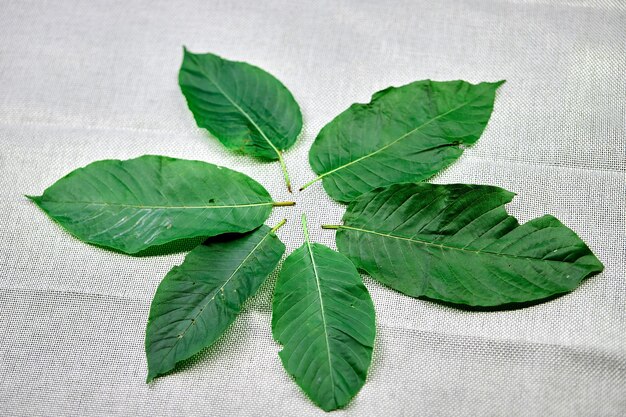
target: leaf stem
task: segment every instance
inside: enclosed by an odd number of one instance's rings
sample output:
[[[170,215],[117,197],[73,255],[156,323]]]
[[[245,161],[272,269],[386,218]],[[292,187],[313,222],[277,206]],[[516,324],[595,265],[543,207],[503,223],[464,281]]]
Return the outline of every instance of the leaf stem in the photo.
[[[294,206],[296,203],[293,201],[285,201],[281,202],[274,202],[272,203],[273,207],[291,206]]]
[[[342,226],[340,225],[322,225],[321,228],[324,229],[331,229],[335,230],[340,228]]]
[[[282,154],[282,152],[278,151],[277,152],[277,153],[282,172],[285,179],[286,184],[288,192],[292,194],[291,184],[287,169]]]
[[[304,185],[298,190],[301,191],[305,189],[316,182],[322,179],[324,177],[322,176],[318,176],[318,177],[310,181]]]
[[[285,219],[282,220],[270,230],[270,233],[274,233],[281,227],[285,224],[287,220]]]
[[[306,214],[304,212],[302,215],[302,225],[304,233],[305,241],[305,242],[309,242],[309,238],[307,224]]]

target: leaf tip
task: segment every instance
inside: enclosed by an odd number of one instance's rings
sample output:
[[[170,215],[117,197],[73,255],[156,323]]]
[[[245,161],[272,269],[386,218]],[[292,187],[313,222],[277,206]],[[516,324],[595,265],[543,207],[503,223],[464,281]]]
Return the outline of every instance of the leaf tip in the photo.
[[[25,197],[36,204],[39,205],[41,201],[42,197],[42,196],[24,195],[24,197]]]
[[[595,260],[595,264],[594,266],[596,269],[589,275],[592,275],[596,273],[600,273],[604,271],[605,267],[605,266],[600,259],[598,259],[596,255],[592,253],[593,256]]]
[[[146,384],[150,384],[152,382],[157,378],[162,375],[163,375],[168,372],[167,371],[165,372],[160,368],[155,369],[154,367],[150,368],[150,366],[148,366],[148,372],[146,378]]]
[[[188,57],[192,57],[196,55],[188,49],[186,45],[184,45],[182,46],[183,50],[183,58]]]

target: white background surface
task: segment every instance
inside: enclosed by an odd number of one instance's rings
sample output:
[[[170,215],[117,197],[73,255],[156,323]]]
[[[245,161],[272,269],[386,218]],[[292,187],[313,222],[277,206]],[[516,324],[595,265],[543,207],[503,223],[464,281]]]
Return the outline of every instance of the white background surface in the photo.
[[[584,282],[578,290],[550,302],[515,311],[469,312],[406,297],[364,278],[376,305],[378,331],[373,365],[364,388],[347,409],[333,415],[477,416],[482,415],[618,416],[626,414],[626,5],[620,0],[581,1],[318,1],[308,5],[289,1],[232,1],[140,2],[0,1],[0,415],[238,415],[321,415],[282,369],[270,331],[270,300],[275,276],[271,277],[224,338],[174,374],[145,385],[144,332],[150,301],[159,281],[184,255],[135,258],[88,246],[69,236],[22,196],[39,193],[69,171],[96,160],[159,154],[218,163],[244,172],[264,184],[277,200],[296,199],[296,208],[276,208],[268,225],[286,217],[289,222],[278,232],[289,252],[303,243],[298,218],[306,210],[313,240],[334,247],[334,234],[317,226],[339,221],[346,207],[329,200],[319,184],[292,196],[286,193],[278,164],[262,164],[250,158],[234,156],[195,124],[176,83],[184,44],[196,53],[208,51],[260,66],[278,77],[292,91],[304,114],[304,130],[297,143],[285,156],[296,189],[314,176],[307,163],[307,151],[321,127],[354,102],[367,102],[374,91],[420,79],[484,81],[508,80],[499,90],[491,122],[479,142],[435,181],[493,184],[519,193],[507,210],[523,221],[548,213],[556,216],[583,238],[606,266],[605,272]]]

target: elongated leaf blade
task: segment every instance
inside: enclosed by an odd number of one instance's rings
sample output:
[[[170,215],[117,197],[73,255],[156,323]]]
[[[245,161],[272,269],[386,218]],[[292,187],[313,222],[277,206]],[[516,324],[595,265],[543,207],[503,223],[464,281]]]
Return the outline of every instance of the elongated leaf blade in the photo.
[[[370,104],[354,104],[321,130],[310,150],[309,157],[310,165],[323,181],[323,186],[330,196],[341,202],[348,202],[367,191],[396,183],[417,182],[429,178],[458,159],[463,152],[463,147],[475,143],[485,128],[492,112],[496,89],[504,82],[472,84],[464,81],[437,82],[425,79],[397,88],[391,87],[373,94]]]
[[[284,367],[313,402],[326,411],[344,407],[364,384],[370,363],[375,335],[375,320],[373,303],[354,266],[346,257],[320,244],[310,243],[306,243],[287,258],[280,273],[275,289],[273,304],[272,331],[275,340],[284,346],[279,354]]]
[[[243,235],[225,235],[210,239],[190,252],[181,265],[172,269],[165,277],[159,286],[152,302],[146,333],[146,352],[149,371],[147,381],[173,370],[177,363],[192,356],[218,339],[239,314],[245,301],[255,294],[268,275],[274,270],[285,250],[285,246],[268,226],[263,225],[258,229]]]
[[[72,172],[45,190],[43,196],[29,197],[45,212],[73,235],[86,242],[119,250],[128,253],[137,253],[149,247],[163,244],[180,239],[204,236],[208,237],[229,232],[246,232],[259,226],[267,219],[274,203],[266,190],[258,183],[244,174],[225,168],[203,162],[148,155],[129,160],[106,160],[95,162]]]
[[[210,53],[194,54],[185,49],[183,62],[179,74],[179,84],[198,126],[207,130],[229,149],[245,154],[268,160],[279,160],[289,189],[290,185],[281,152],[294,144],[302,128],[302,115],[299,107],[289,90],[272,75],[257,67],[243,62],[230,61]]]
[[[475,306],[491,306],[537,300],[573,290],[585,277],[603,270],[603,265],[579,237],[555,218],[547,215],[520,225],[515,218],[507,214],[504,207],[515,195],[499,187],[461,184],[441,185],[421,183],[396,185],[367,193],[351,203],[337,232],[336,240],[339,251],[349,257],[357,267],[367,272],[375,279],[405,294],[415,297],[423,296],[444,301]]]

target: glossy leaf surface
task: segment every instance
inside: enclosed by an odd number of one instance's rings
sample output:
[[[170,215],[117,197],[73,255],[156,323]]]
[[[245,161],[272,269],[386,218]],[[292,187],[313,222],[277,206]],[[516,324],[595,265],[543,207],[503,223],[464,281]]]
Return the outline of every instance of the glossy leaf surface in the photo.
[[[137,253],[149,247],[163,244],[180,239],[204,236],[208,237],[230,232],[245,232],[260,226],[269,215],[274,204],[268,192],[258,183],[246,175],[226,168],[203,162],[148,155],[129,160],[105,160],[92,163],[67,175],[45,190],[43,196],[29,197],[45,212],[73,235],[86,242],[119,250],[128,253]]]
[[[585,277],[603,270],[603,266],[586,245],[573,231],[551,216],[547,215],[520,225],[515,218],[507,214],[504,207],[515,195],[499,187],[461,184],[441,185],[421,183],[396,185],[367,193],[351,203],[337,232],[336,239],[339,251],[347,256],[360,268],[382,283],[413,297],[423,296],[449,302],[477,306],[489,306],[538,300],[575,289]]]
[[[303,188],[320,179],[329,195],[338,201],[348,202],[367,191],[396,183],[416,182],[429,178],[458,159],[463,152],[463,147],[475,143],[485,128],[492,112],[496,90],[504,81],[474,85],[464,81],[437,82],[425,79],[400,87],[391,87],[374,94],[370,103],[353,105],[334,119],[321,130],[310,149],[309,160],[313,171],[319,175],[317,179],[307,184]]]
[[[289,183],[281,152],[293,145],[302,128],[302,116],[298,105],[291,94],[283,84],[270,74],[255,66],[243,62],[229,61],[211,53],[195,54],[185,49],[183,62],[179,74],[179,84],[198,126],[206,129],[229,149],[249,155],[269,160],[280,160],[288,185]]]
[[[159,286],[152,302],[146,333],[146,352],[149,371],[147,381],[174,369],[176,363],[188,358],[214,343],[235,319],[246,300],[255,294],[268,275],[274,270],[285,250],[284,245],[269,227],[264,225],[254,231],[243,235],[224,235],[213,238],[189,252],[182,264],[172,269],[165,277]]]
[[[370,364],[375,334],[375,322],[374,307],[368,292],[353,264],[344,256],[320,244],[311,243],[307,235],[304,245],[293,252],[285,261],[276,284],[273,303],[272,331],[275,340],[284,347],[279,354],[285,368],[303,390],[318,406],[327,411],[344,407],[364,384]]]

